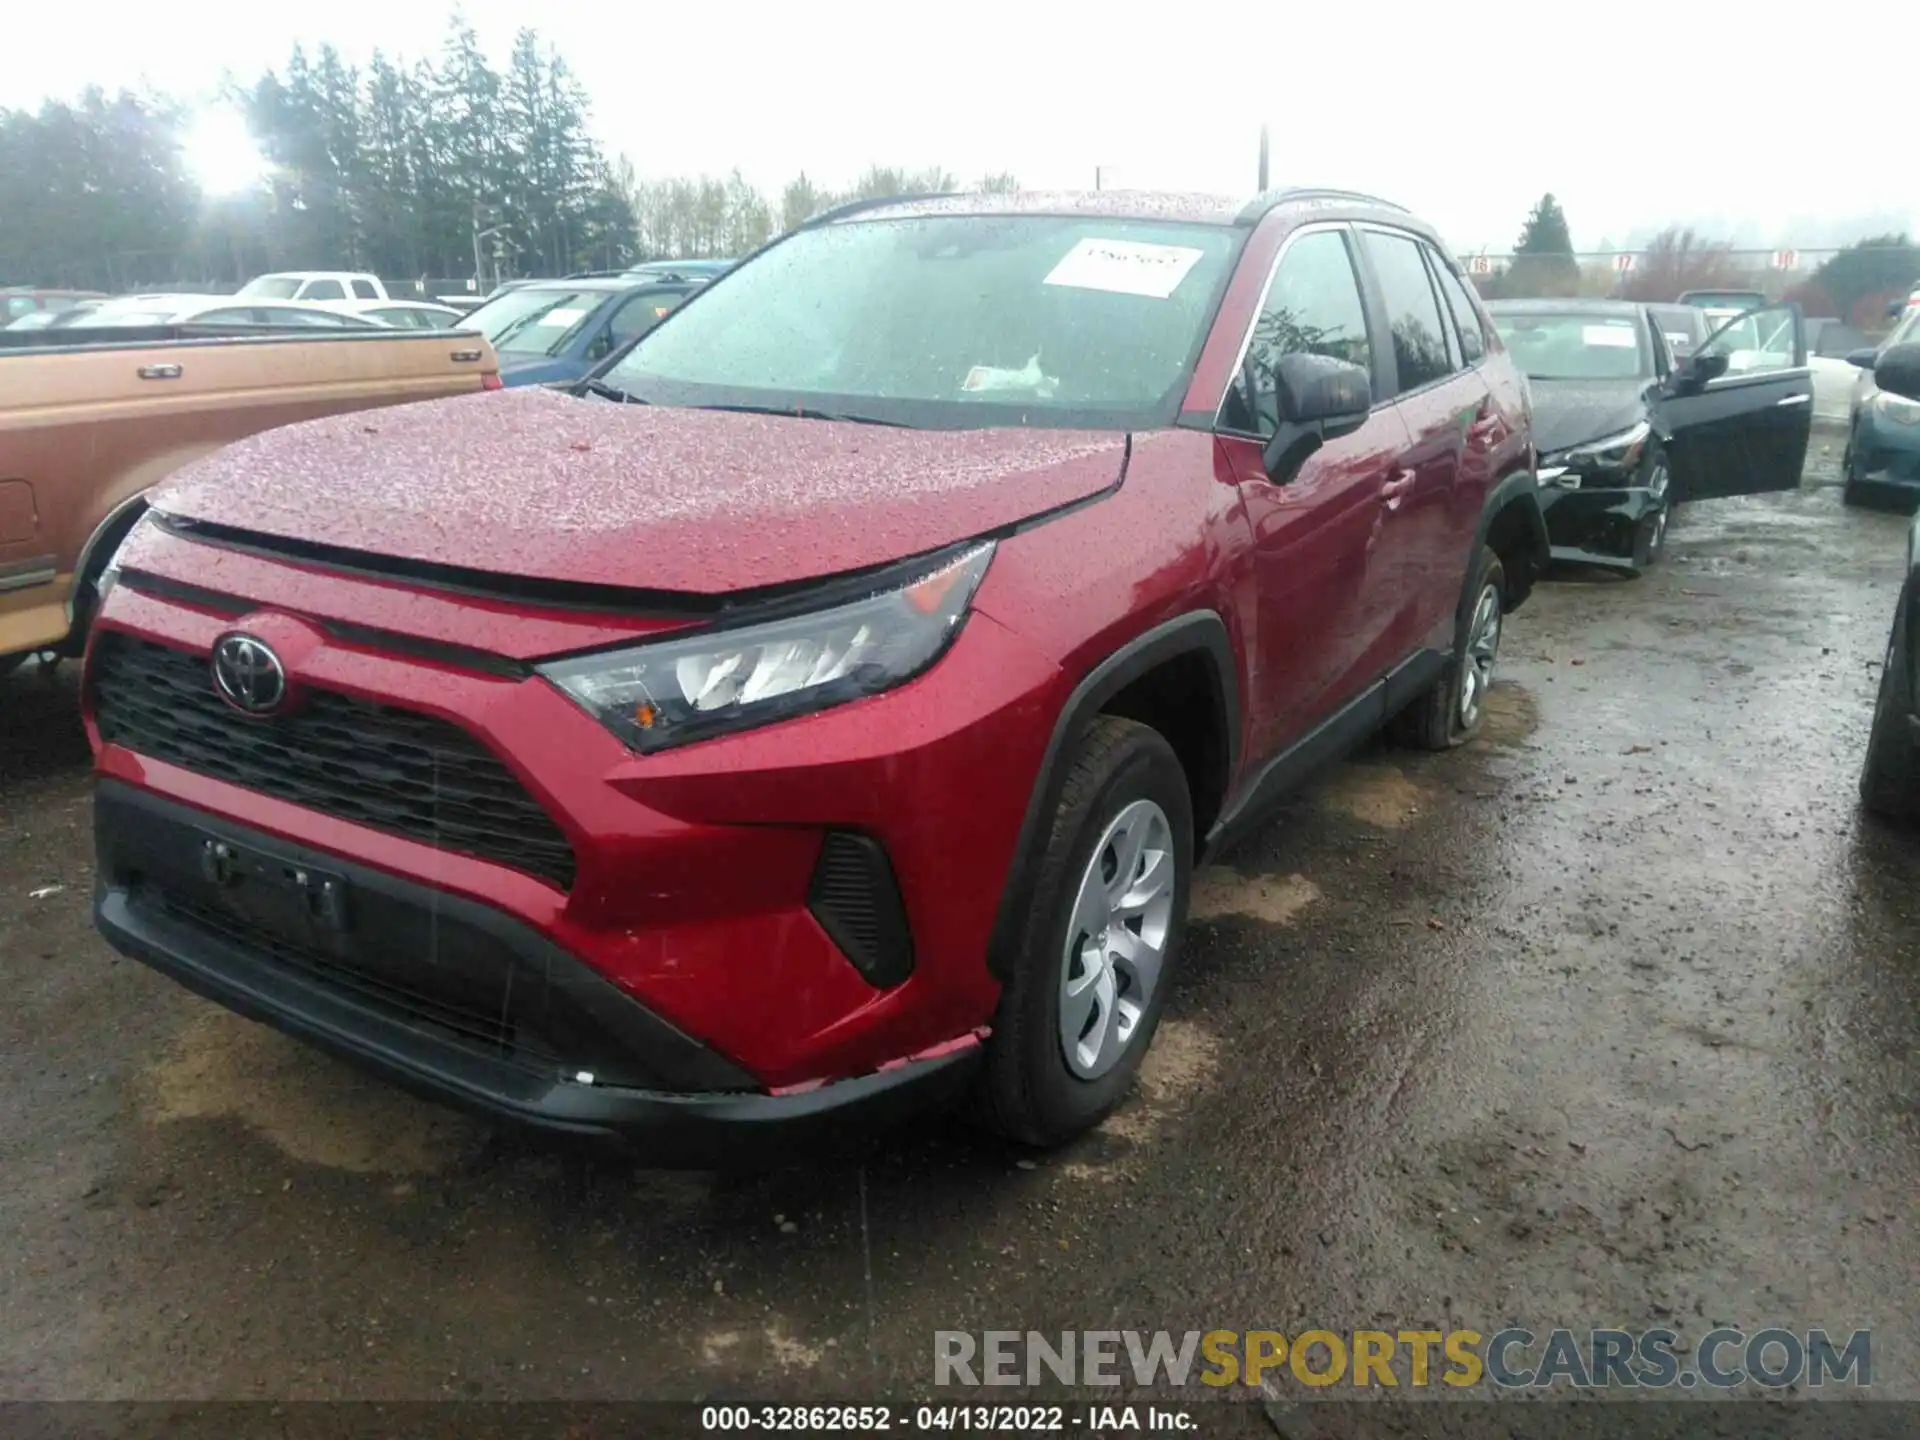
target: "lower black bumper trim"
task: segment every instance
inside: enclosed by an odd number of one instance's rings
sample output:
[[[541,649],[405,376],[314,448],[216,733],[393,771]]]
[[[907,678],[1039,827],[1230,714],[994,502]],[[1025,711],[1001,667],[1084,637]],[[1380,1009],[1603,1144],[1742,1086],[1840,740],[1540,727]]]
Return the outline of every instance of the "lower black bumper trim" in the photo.
[[[113,782],[101,782],[100,865],[94,905],[95,923],[110,944],[210,1000],[321,1048],[430,1100],[549,1133],[618,1140],[650,1164],[723,1165],[856,1139],[959,1094],[981,1056],[978,1043],[871,1074],[782,1095],[749,1088],[685,1091],[578,1082],[556,1067],[544,1072],[522,1060],[497,1057],[388,1012],[352,991],[279,963],[271,956],[175,915],[118,877],[125,858],[109,828],[130,812],[152,807],[176,817],[194,812]],[[245,843],[275,843],[207,814],[198,820]],[[684,1045],[696,1044],[635,1004],[632,1009]],[[361,869],[331,858],[332,867],[358,878]],[[716,1069],[728,1063],[709,1051]]]

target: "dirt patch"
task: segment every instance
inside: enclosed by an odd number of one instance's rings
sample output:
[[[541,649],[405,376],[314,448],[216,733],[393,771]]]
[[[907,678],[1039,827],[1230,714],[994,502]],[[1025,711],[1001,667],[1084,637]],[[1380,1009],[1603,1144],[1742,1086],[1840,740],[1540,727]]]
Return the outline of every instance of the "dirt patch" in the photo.
[[[1342,767],[1320,791],[1319,800],[1324,807],[1375,828],[1397,830],[1404,828],[1417,817],[1428,802],[1427,793],[1395,767],[1386,765],[1347,765]]]
[[[1300,912],[1321,897],[1317,885],[1299,874],[1280,876],[1245,876],[1224,867],[1207,867],[1193,876],[1188,918],[1205,923],[1226,916],[1241,916],[1274,925],[1289,925]]]
[[[817,1368],[826,1358],[826,1347],[807,1344],[791,1335],[785,1321],[776,1321],[765,1329],[764,1334],[772,1359],[783,1371]]]
[[[1483,705],[1484,710],[1482,736],[1496,745],[1516,746],[1527,740],[1536,730],[1539,720],[1536,702],[1529,692],[1513,684],[1496,684],[1487,692]]]
[[[160,1122],[226,1118],[243,1124],[294,1160],[354,1172],[421,1174],[442,1170],[475,1140],[475,1129],[464,1119],[430,1107],[271,1030],[223,1010],[210,1009],[192,1019],[148,1074],[149,1117]]]
[[[1213,1035],[1192,1021],[1163,1019],[1143,1063],[1135,1096],[1101,1126],[1101,1130],[1142,1147],[1153,1142],[1170,1121],[1183,1111],[1192,1097],[1210,1082],[1219,1068],[1219,1045]],[[1103,1167],[1092,1172],[1108,1179],[1115,1171]]]

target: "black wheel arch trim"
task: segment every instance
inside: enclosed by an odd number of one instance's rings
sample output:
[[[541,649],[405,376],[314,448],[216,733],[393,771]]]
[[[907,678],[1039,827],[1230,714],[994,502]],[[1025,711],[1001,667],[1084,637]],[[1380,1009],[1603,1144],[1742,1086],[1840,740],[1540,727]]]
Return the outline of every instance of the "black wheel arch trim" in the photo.
[[[1495,484],[1483,504],[1467,566],[1469,580],[1495,521],[1509,506],[1518,505],[1526,520],[1531,539],[1530,574],[1508,577],[1509,613],[1518,606],[1551,563],[1551,543],[1543,511],[1539,503],[1537,476],[1529,469],[1512,471]],[[1461,615],[1470,600],[1463,586]]]
[[[1077,683],[1058,714],[1041,759],[1018,836],[989,942],[987,960],[989,971],[1003,983],[1008,982],[1021,924],[1031,900],[1034,863],[1065,782],[1064,758],[1074,737],[1127,685],[1162,664],[1192,653],[1208,658],[1225,729],[1225,773],[1221,776],[1223,802],[1237,766],[1240,746],[1238,672],[1225,623],[1217,612],[1210,609],[1187,612],[1141,633],[1101,661]]]

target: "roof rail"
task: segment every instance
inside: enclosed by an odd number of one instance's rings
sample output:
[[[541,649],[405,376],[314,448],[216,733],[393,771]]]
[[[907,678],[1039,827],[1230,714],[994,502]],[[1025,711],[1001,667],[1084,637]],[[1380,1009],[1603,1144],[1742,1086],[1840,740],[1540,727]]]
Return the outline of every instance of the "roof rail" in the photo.
[[[571,272],[561,277],[563,279],[602,278],[619,278],[628,273],[622,270],[587,270],[589,271]]]
[[[895,205],[957,196],[967,192],[947,191],[909,193],[852,200],[819,213],[800,223],[795,229],[802,230],[841,219],[869,210]]]
[[[1409,213],[1404,206],[1367,193],[1330,187],[1286,187],[1264,191],[1247,204],[1236,218],[1238,224],[1253,224],[1282,203],[1305,200],[1341,200],[1382,207],[1402,213]]]

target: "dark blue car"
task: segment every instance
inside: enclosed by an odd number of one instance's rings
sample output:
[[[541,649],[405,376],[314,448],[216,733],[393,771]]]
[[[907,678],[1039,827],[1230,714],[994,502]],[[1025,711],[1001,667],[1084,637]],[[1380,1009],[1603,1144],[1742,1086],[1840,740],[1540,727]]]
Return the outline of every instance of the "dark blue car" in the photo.
[[[569,382],[581,379],[600,362],[649,329],[700,287],[700,282],[623,275],[528,282],[497,294],[461,321],[461,328],[484,332],[498,353],[502,382],[507,386]]]

